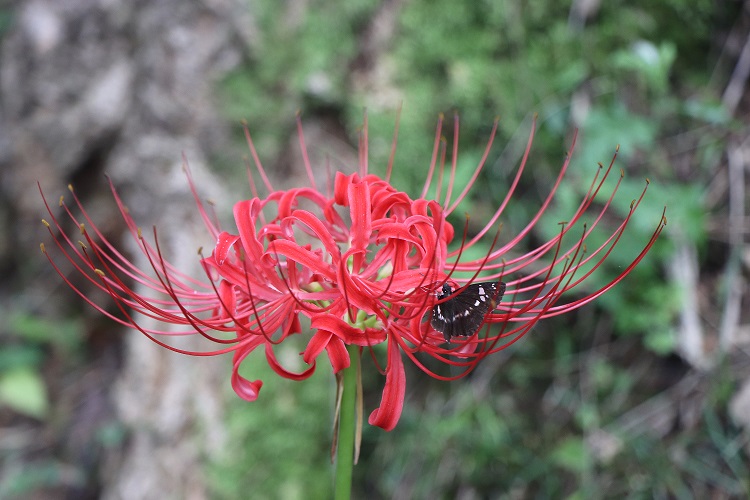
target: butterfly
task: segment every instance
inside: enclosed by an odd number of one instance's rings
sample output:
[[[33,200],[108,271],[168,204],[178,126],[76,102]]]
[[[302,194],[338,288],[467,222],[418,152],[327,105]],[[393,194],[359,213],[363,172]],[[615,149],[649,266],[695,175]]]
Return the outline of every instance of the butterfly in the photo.
[[[496,307],[505,292],[506,284],[500,281],[494,282],[482,282],[469,284],[461,293],[446,301],[437,304],[433,307],[431,324],[434,329],[444,334],[445,341],[449,343],[453,336],[471,336],[477,331],[485,320],[485,316]],[[438,300],[444,299],[453,293],[451,288],[446,282],[436,296]]]

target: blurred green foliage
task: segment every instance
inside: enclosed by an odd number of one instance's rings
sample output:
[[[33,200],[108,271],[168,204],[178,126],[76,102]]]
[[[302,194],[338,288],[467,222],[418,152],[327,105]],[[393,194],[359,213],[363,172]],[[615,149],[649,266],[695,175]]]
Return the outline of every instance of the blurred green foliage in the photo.
[[[291,384],[274,373],[267,365],[264,353],[255,351],[243,365],[243,375],[253,380],[261,379],[264,383],[257,401],[250,404],[236,397],[229,397],[230,403],[224,425],[229,438],[223,454],[210,466],[209,473],[212,487],[211,498],[235,499],[240,498],[268,499],[283,498],[288,500],[329,497],[332,490],[332,478],[330,472],[330,447],[332,432],[334,393],[332,369],[321,364],[315,374],[307,380]],[[287,357],[295,357],[296,353],[286,352]]]
[[[1,338],[3,346],[0,350],[0,404],[10,408],[18,413],[39,419],[46,418],[49,407],[48,393],[42,374],[44,355],[50,350],[57,350],[66,360],[74,361],[82,342],[81,334],[82,330],[80,321],[53,321],[24,314],[5,311],[2,315],[8,318],[6,323],[7,333]]]
[[[43,488],[52,488],[64,485],[76,487],[85,484],[86,479],[80,471],[73,467],[58,460],[47,458],[43,458],[24,468],[9,468],[8,472],[0,482],[0,497],[12,499],[33,498],[41,498]]]
[[[0,335],[0,409],[11,410],[4,415],[17,415],[37,421],[50,421],[61,413],[53,411],[51,388],[47,384],[47,364],[51,358],[71,368],[81,362],[84,343],[82,321],[70,319],[53,321],[3,307],[0,314],[5,320]],[[0,498],[24,498],[44,488],[70,484],[80,485],[86,483],[82,471],[55,458],[41,457],[33,460],[33,466],[26,467],[20,457],[14,438],[20,442],[33,438],[29,436],[16,436],[10,431],[10,439],[0,452],[6,474],[0,480]],[[43,440],[36,438],[34,451],[44,447]]]
[[[517,166],[535,112],[539,116],[530,169],[503,221],[505,234],[514,234],[535,212],[557,176],[575,126],[580,130],[572,165],[553,206],[537,227],[537,237],[544,240],[560,232],[557,223],[573,212],[601,164],[608,165],[618,144],[619,152],[610,182],[618,181],[620,167],[626,172],[611,212],[623,218],[650,178],[651,186],[626,234],[603,268],[586,283],[593,290],[619,273],[644,245],[668,205],[668,231],[629,277],[576,317],[545,321],[487,372],[452,383],[438,382],[410,367],[404,416],[391,434],[365,426],[362,462],[355,470],[356,494],[362,497],[555,497],[582,498],[618,496],[704,497],[715,491],[741,496],[749,492],[748,461],[716,395],[726,392],[726,380],[718,378],[703,389],[707,397],[698,407],[703,417],[687,431],[656,438],[645,429],[619,437],[617,427],[633,407],[671,386],[685,371],[671,366],[680,293],[664,278],[664,265],[674,249],[669,233],[704,249],[707,243],[705,192],[729,131],[740,127],[719,104],[721,79],[712,78],[716,30],[726,30],[741,5],[707,0],[603,1],[590,19],[578,19],[571,2],[456,1],[408,2],[398,8],[394,33],[368,58],[358,53],[372,16],[383,14],[376,1],[284,3],[263,0],[252,3],[258,41],[244,66],[223,82],[224,109],[231,120],[247,118],[261,158],[277,158],[293,133],[293,113],[334,115],[345,127],[354,146],[365,107],[369,121],[371,171],[384,175],[398,105],[377,95],[398,95],[403,107],[392,183],[418,196],[431,158],[437,114],[446,112],[444,134],[452,144],[452,116],[455,111],[461,119],[458,186],[467,179],[483,152],[495,114],[500,116],[499,131],[485,176],[457,214],[492,214]],[[271,498],[306,488],[324,495],[330,478],[324,449],[330,439],[326,412],[319,411],[331,402],[332,377],[318,375],[302,384],[266,379],[264,400],[249,406],[239,401],[230,413],[228,458],[215,463],[216,490],[226,499],[255,487],[259,497]],[[613,453],[594,453],[590,438],[602,429]],[[358,84],[352,73],[371,71],[376,87]],[[377,394],[383,379],[373,376],[366,380],[365,392]]]

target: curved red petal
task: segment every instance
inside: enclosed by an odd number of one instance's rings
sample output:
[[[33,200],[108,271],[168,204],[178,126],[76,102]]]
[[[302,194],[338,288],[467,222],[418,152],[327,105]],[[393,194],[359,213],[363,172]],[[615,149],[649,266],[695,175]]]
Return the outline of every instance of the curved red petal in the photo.
[[[265,351],[267,360],[269,365],[275,372],[283,377],[293,380],[298,381],[306,379],[314,372],[315,368],[314,359],[311,367],[300,373],[290,372],[279,364],[273,351],[273,345],[267,341],[265,344]]]
[[[319,329],[310,339],[302,355],[304,363],[311,364],[317,357],[327,346],[333,334],[329,331]]]
[[[362,346],[368,346],[380,343],[386,340],[387,336],[385,332],[382,328],[368,328],[364,331],[358,328],[352,326],[332,314],[322,313],[313,316],[311,320],[311,328],[315,328],[329,331],[339,338],[346,344],[352,344]]]
[[[324,276],[331,281],[335,280],[336,272],[331,269],[331,265],[324,261],[321,256],[313,251],[303,248],[295,242],[284,240],[275,240],[269,243],[269,251],[264,255],[263,263],[269,265],[279,256],[283,256],[290,260],[300,264]]]
[[[334,374],[339,372],[341,370],[349,367],[351,362],[350,359],[349,354],[343,341],[337,337],[333,336],[326,346],[326,350],[333,369]]]
[[[229,253],[234,245],[241,237],[223,231],[218,237],[215,249],[214,250],[214,257],[218,265],[223,265],[228,256]]]
[[[261,337],[257,340],[254,340],[244,345],[243,349],[235,351],[233,358],[233,364],[231,380],[231,385],[236,394],[243,399],[250,402],[255,401],[263,384],[261,380],[251,381],[239,374],[239,368],[246,357],[259,345],[264,341]]]
[[[382,428],[387,431],[392,430],[396,425],[399,419],[403,409],[405,390],[405,371],[398,344],[394,338],[390,338],[388,344],[388,364],[386,370],[386,381],[381,401],[381,405],[370,414],[368,421],[371,424]]]
[[[348,194],[351,222],[350,238],[351,246],[350,252],[353,257],[352,269],[355,273],[360,271],[364,264],[366,255],[365,252],[370,242],[370,237],[372,233],[372,211],[369,186],[364,182],[357,182],[349,185]]]

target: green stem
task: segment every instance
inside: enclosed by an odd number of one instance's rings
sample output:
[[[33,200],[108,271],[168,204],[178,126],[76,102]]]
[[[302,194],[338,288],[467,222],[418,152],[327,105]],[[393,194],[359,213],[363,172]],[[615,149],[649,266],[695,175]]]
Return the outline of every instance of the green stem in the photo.
[[[340,413],[338,435],[338,441],[336,459],[335,484],[335,500],[348,500],[351,496],[352,475],[353,469],[356,417],[355,413],[358,365],[360,361],[359,347],[350,344],[347,348],[351,362],[350,366],[343,370],[343,390]]]

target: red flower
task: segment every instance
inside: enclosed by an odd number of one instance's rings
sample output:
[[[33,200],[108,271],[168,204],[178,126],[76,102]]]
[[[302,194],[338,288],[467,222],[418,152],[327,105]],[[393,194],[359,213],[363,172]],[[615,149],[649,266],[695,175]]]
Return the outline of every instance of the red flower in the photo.
[[[61,200],[62,209],[80,228],[85,242],[77,243],[63,232],[45,199],[52,224],[45,222],[59,250],[93,285],[109,293],[119,308],[122,316],[112,315],[85,295],[62,273],[42,244],[42,249],[66,282],[90,304],[119,323],[137,329],[157,343],[174,351],[201,356],[233,352],[232,386],[239,396],[252,402],[263,384],[240,376],[239,367],[251,351],[262,346],[271,369],[284,377],[300,381],[313,373],[317,359],[324,351],[335,373],[350,365],[347,344],[368,348],[386,342],[385,384],[381,405],[370,414],[369,422],[390,431],[397,423],[403,407],[405,376],[402,353],[433,377],[448,381],[466,375],[482,358],[519,340],[538,320],[571,311],[598,297],[626,276],[649,250],[667,222],[663,216],[645,247],[615,279],[599,289],[561,301],[562,295],[579,285],[601,265],[618,242],[645,193],[631,203],[629,213],[610,236],[592,251],[583,245],[609,209],[620,181],[603,204],[593,204],[613,166],[598,171],[585,197],[555,237],[522,256],[512,253],[548,209],[568,166],[568,156],[548,197],[525,228],[501,247],[497,245],[501,215],[511,199],[525,167],[534,133],[529,139],[521,165],[503,202],[483,228],[470,239],[465,226],[458,249],[448,249],[456,233],[447,218],[467,195],[485,165],[495,133],[494,127],[484,154],[467,186],[454,198],[457,146],[448,173],[445,168],[441,118],[438,124],[432,160],[422,194],[415,200],[390,185],[390,164],[384,180],[368,173],[366,121],[361,140],[359,172],[348,175],[336,172],[332,193],[325,194],[316,188],[301,132],[300,138],[311,187],[274,191],[247,136],[259,173],[269,193],[264,199],[257,196],[234,205],[235,231],[225,232],[212,222],[198,196],[188,169],[187,176],[201,215],[217,244],[210,256],[201,258],[207,279],[201,282],[188,278],[163,259],[155,232],[153,245],[143,237],[113,186],[112,193],[130,232],[151,264],[149,274],[138,269],[104,238],[73,192],[80,218]],[[504,297],[495,297],[497,308],[488,308],[477,324],[500,324],[499,329],[479,328],[447,342],[431,324],[432,309],[458,297],[467,285],[484,281],[505,282]],[[304,335],[308,342],[301,357],[310,367],[301,373],[288,372],[276,359],[274,347],[292,335]],[[197,334],[221,346],[212,352],[186,352],[168,344],[170,335]],[[184,326],[181,332],[153,330],[139,325],[131,311],[171,324]],[[434,372],[419,359],[424,355],[463,369],[459,375],[445,376]],[[487,248],[491,248],[478,260],[461,259],[471,247]],[[144,297],[130,286],[134,282],[152,289],[160,298]],[[570,247],[563,246],[563,241],[574,229],[578,234]],[[426,197],[436,172],[435,199]],[[582,224],[582,217],[588,213],[591,224]],[[309,328],[302,328],[301,316],[309,321]],[[458,120],[454,122],[454,139],[458,137]]]

